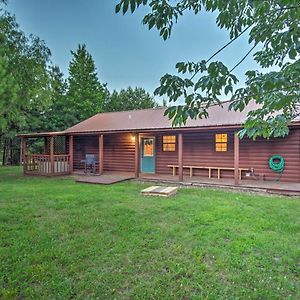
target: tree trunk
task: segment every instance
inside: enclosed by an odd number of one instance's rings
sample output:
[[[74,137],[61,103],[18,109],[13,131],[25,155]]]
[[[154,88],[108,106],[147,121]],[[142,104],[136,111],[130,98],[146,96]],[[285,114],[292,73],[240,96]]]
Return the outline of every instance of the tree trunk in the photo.
[[[13,159],[14,161],[13,154],[13,139],[10,139],[10,165],[13,165]]]
[[[3,154],[2,161],[2,165],[5,166],[6,162],[6,139],[4,139],[3,144]]]

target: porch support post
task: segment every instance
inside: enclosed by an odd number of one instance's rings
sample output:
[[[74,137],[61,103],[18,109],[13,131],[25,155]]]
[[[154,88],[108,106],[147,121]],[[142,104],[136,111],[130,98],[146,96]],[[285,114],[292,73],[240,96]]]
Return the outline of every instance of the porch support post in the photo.
[[[73,173],[73,167],[74,153],[74,149],[73,151],[74,147],[73,140],[73,135],[70,135],[69,138],[69,172],[72,173]]]
[[[139,133],[136,133],[135,136],[135,178],[138,178],[139,177],[140,169],[140,164],[139,166],[140,158],[140,151],[139,147],[140,149],[139,140]]]
[[[183,138],[182,133],[179,133],[178,136],[178,165],[179,181],[182,182],[183,180]]]
[[[234,133],[234,183],[235,185],[239,185],[239,140],[240,142],[239,138],[238,133]]]
[[[54,175],[54,136],[51,136],[50,139],[50,157],[51,171],[51,175]]]
[[[101,175],[103,174],[104,166],[104,137],[102,133],[100,136],[99,134],[99,174]]]

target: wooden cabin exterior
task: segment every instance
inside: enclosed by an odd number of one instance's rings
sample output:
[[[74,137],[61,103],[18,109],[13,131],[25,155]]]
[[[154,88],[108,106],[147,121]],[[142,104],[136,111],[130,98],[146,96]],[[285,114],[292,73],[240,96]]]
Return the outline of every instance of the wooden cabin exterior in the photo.
[[[228,105],[224,103],[224,107],[214,107],[210,109],[210,118],[202,120],[191,120],[183,127],[172,128],[169,119],[163,115],[165,108],[99,114],[62,132],[52,133],[22,134],[22,149],[25,174],[44,175],[48,176],[69,174],[84,168],[83,161],[86,154],[94,154],[98,157],[96,169],[100,175],[107,171],[124,172],[132,172],[136,178],[145,173],[177,175],[179,181],[183,181],[183,176],[198,176],[216,178],[233,178],[237,184],[244,179],[275,180],[279,175],[269,168],[269,158],[273,155],[282,155],[285,160],[285,167],[280,181],[300,183],[300,119],[290,124],[290,132],[288,136],[283,138],[273,138],[268,140],[260,138],[254,141],[248,138],[239,139],[236,134],[241,128],[251,107],[241,113],[228,111]],[[44,138],[48,146],[44,153],[37,155],[26,153],[26,140],[35,137]],[[65,153],[55,153],[55,139],[59,136],[65,136]]]

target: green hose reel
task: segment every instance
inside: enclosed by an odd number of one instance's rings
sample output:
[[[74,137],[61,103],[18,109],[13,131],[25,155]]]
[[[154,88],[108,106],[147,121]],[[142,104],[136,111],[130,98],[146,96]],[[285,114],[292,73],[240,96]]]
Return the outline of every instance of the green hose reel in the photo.
[[[285,163],[284,158],[280,155],[275,155],[271,157],[270,157],[269,161],[269,165],[270,169],[279,174],[278,178],[275,180],[280,180],[281,177],[284,169]]]

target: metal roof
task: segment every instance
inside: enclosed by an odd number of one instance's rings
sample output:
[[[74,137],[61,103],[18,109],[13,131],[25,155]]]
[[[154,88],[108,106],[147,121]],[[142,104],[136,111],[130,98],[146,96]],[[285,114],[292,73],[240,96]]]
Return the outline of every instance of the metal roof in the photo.
[[[230,102],[223,102],[221,107],[218,105],[212,106],[208,109],[209,117],[207,118],[193,120],[189,119],[186,124],[176,128],[172,127],[171,121],[164,115],[166,108],[164,107],[136,110],[116,112],[99,113],[61,132],[26,134],[20,134],[17,136],[29,137],[40,136],[63,135],[100,132],[117,132],[163,130],[197,128],[238,127],[246,121],[249,111],[257,109],[258,105],[253,101],[241,112],[237,111],[229,110],[229,106]],[[300,121],[299,117],[292,122],[298,124]]]
[[[161,129],[171,129],[173,128],[170,120],[164,115],[166,108],[164,107],[157,108],[137,110],[117,112],[100,113],[76,125],[69,128],[64,132],[68,133],[97,132],[118,131],[150,130]],[[229,102],[224,102],[222,107],[217,105],[213,106],[208,109],[209,117],[206,119],[199,119],[193,120],[189,119],[186,124],[181,126],[180,128],[204,127],[234,125],[240,125],[244,123],[247,117],[248,111],[255,109],[254,105],[250,105],[242,112],[228,111]]]

